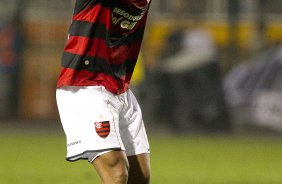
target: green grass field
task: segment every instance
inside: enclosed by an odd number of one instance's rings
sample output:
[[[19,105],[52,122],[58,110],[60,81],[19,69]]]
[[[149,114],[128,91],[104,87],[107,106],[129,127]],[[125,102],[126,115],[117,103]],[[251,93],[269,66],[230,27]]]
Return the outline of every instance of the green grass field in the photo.
[[[157,136],[150,135],[152,167],[152,184],[282,184],[282,141],[280,137],[263,137],[255,136],[250,137],[242,136],[181,136],[177,137],[170,135],[161,135]],[[10,131],[0,130],[0,141],[1,148],[0,155],[0,184],[90,184],[99,183],[98,178],[92,166],[85,161],[70,163],[65,161],[65,139],[62,132],[52,133],[52,131],[36,133],[33,131]]]

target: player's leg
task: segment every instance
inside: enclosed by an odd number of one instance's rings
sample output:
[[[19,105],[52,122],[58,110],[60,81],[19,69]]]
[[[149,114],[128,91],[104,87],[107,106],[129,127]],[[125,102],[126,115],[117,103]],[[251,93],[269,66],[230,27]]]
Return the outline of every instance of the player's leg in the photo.
[[[139,155],[129,156],[128,159],[130,167],[129,172],[128,184],[149,184],[150,182],[150,155],[148,154],[141,154]]]
[[[92,163],[101,179],[102,183],[103,184],[127,184],[128,178],[128,172],[129,166],[128,161],[126,157],[126,155],[124,151],[111,151],[109,152],[104,154],[96,158]]]
[[[119,123],[121,133],[120,134],[125,147],[126,152],[129,163],[129,177],[128,184],[150,184],[150,149],[144,123],[143,123],[141,110],[137,101],[133,94],[130,90],[125,94],[125,98],[127,106],[124,107],[124,111],[122,115],[120,121],[120,125]]]

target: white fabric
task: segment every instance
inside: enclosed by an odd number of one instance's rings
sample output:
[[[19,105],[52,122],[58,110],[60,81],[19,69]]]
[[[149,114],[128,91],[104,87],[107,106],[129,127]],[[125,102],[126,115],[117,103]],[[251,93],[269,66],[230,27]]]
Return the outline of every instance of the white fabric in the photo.
[[[57,90],[57,103],[62,125],[66,134],[67,144],[67,160],[72,161],[79,159],[84,159],[83,154],[93,151],[103,152],[109,150],[124,150],[128,156],[144,153],[149,153],[149,146],[140,108],[136,99],[130,90],[120,95],[115,95],[107,91],[104,87],[98,86],[88,86],[84,87],[74,86],[65,86]],[[110,134],[105,138],[100,137],[95,130],[95,122],[110,122]]]

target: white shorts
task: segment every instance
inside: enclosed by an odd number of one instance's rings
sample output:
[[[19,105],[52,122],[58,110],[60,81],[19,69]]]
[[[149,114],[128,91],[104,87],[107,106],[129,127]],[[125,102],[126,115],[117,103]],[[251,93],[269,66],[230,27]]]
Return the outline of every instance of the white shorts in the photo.
[[[120,95],[115,95],[109,92],[103,86],[88,86],[84,87],[78,86],[67,86],[57,89],[56,95],[58,108],[63,128],[66,135],[67,143],[67,161],[75,161],[79,159],[88,159],[91,163],[100,154],[113,150],[124,150],[128,156],[136,155],[150,152],[149,145],[144,125],[142,118],[142,114],[136,98],[130,90]],[[92,153],[95,153],[93,157]]]

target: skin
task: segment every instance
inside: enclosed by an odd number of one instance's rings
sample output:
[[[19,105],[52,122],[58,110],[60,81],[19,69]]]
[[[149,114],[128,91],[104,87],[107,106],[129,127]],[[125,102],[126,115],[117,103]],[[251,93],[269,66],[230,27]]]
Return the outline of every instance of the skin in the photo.
[[[95,159],[92,163],[101,179],[101,184],[150,184],[150,159],[149,154],[143,154],[126,157],[125,151],[112,151],[102,155]]]
[[[150,182],[150,155],[148,154],[141,154],[139,155],[133,156],[129,156],[128,159],[130,167],[129,172],[128,184],[149,184]]]

